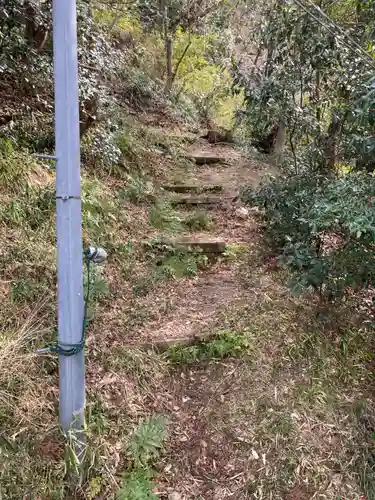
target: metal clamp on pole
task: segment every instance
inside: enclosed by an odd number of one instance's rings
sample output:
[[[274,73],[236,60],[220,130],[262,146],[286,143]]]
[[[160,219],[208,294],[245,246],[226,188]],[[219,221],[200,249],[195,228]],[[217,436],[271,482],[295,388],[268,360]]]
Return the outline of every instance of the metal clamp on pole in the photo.
[[[50,160],[57,161],[57,156],[44,154],[34,154],[34,156],[41,159],[45,159]]]

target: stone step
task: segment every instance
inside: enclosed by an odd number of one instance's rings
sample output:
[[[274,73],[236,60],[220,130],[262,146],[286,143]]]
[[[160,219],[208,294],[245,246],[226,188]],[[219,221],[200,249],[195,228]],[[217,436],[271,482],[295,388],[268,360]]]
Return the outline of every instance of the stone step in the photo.
[[[194,153],[189,156],[189,159],[194,162],[198,165],[206,165],[215,164],[219,163],[224,164],[226,163],[226,158],[221,157],[223,156],[215,155],[214,153],[206,152],[202,152],[200,153]]]
[[[189,248],[194,251],[195,250],[199,250],[206,254],[220,254],[224,253],[227,247],[226,243],[222,240],[218,238],[214,238],[209,236],[189,236],[178,238],[174,240],[173,245],[177,248]]]
[[[137,345],[138,348],[144,350],[150,350],[154,351],[158,353],[163,353],[171,349],[176,348],[180,348],[192,346],[204,342],[209,342],[215,338],[215,334],[209,333],[204,334],[196,335],[189,337],[176,338],[168,339],[156,339],[153,341],[142,343]]]
[[[174,248],[186,251],[196,251],[198,250],[207,255],[219,255],[225,252],[227,245],[222,239],[203,234],[199,235],[189,235],[177,237],[173,239],[169,238],[163,238],[156,243],[144,240],[143,245],[145,249],[153,248],[156,253],[162,254],[169,251]]]
[[[202,196],[196,196],[187,195],[183,196],[175,197],[170,200],[173,205],[190,205],[194,206],[205,205],[216,205],[221,204],[224,200],[223,196],[218,195]]]
[[[223,191],[223,185],[200,185],[178,184],[175,185],[162,185],[163,189],[170,192],[181,193],[200,193],[211,192],[215,193]]]

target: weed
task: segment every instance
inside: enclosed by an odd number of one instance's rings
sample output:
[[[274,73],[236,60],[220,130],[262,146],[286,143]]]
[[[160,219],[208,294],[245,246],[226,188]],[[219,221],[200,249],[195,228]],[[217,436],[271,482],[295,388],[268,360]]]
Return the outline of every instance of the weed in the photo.
[[[149,217],[151,224],[158,229],[173,232],[191,231],[206,230],[210,228],[212,221],[209,215],[202,211],[193,212],[186,215],[175,210],[170,202],[165,200],[156,203],[150,210]]]
[[[267,427],[267,431],[274,434],[278,434],[284,437],[288,437],[292,433],[293,429],[293,421],[289,415],[283,413],[279,414],[274,411],[266,416],[268,417],[266,427]]]
[[[117,254],[122,260],[127,261],[131,259],[134,253],[134,250],[132,242],[128,241],[130,242],[124,243],[122,243],[118,244],[116,250],[117,250]]]
[[[0,137],[0,189],[3,188],[12,192],[20,192],[24,189],[28,182],[28,178],[29,172],[35,165],[30,158],[30,157],[22,152],[16,152],[11,141]]]
[[[122,154],[127,158],[134,161],[136,160],[136,152],[135,154],[136,144],[132,135],[128,131],[126,128],[120,132],[117,137],[117,145]]]
[[[131,201],[132,203],[139,204],[149,201],[153,198],[154,194],[154,188],[151,182],[147,181],[142,177],[139,176],[133,177],[129,175],[127,177],[127,184],[126,188],[122,189],[119,194],[120,198]]]
[[[124,280],[131,280],[134,273],[134,266],[137,256],[136,250],[133,243],[129,241],[125,243],[119,243],[115,241],[111,244],[107,244],[107,247],[110,252],[112,260],[119,269]]]
[[[114,133],[101,126],[95,128],[91,131],[83,136],[81,143],[81,156],[82,160],[87,167],[100,173],[100,168],[112,175],[122,177],[124,169],[121,166],[121,152],[116,143],[116,137]]]
[[[241,261],[246,253],[247,249],[248,251],[248,246],[245,244],[231,244],[226,246],[226,248],[223,255],[224,259],[228,262],[234,262]]]
[[[195,276],[200,269],[206,269],[209,264],[208,256],[199,251],[192,251],[187,247],[175,247],[167,238],[157,237],[145,243],[144,247],[146,257],[153,260],[156,264],[153,276],[154,281],[167,278],[179,279],[185,276]]]
[[[156,485],[153,481],[154,473],[150,470],[145,470],[142,468],[138,468],[124,475],[122,484],[117,496],[117,500],[157,500],[159,497],[152,492]]]
[[[128,454],[132,459],[136,466],[141,466],[146,467],[152,463],[158,456],[164,440],[166,436],[166,431],[165,427],[167,422],[164,418],[158,416],[149,417],[139,423],[134,430],[127,447]]]
[[[184,220],[184,224],[188,229],[193,231],[202,230],[207,230],[211,227],[212,223],[211,217],[205,212],[201,211],[197,211],[187,216]]]
[[[127,119],[126,123],[123,123],[123,127],[121,131],[117,136],[117,146],[120,150],[122,154],[124,164],[128,171],[136,169],[140,173],[144,174],[145,170],[153,170],[155,162],[155,157],[159,156],[172,160],[175,165],[186,165],[187,161],[182,138],[169,137],[169,136],[152,131],[142,125],[137,121]],[[141,89],[133,87],[136,92]],[[140,82],[141,85],[146,82]]]
[[[26,227],[34,231],[38,229],[50,228],[55,211],[55,190],[53,186],[43,187],[34,187],[26,184],[22,193],[18,193],[20,198],[14,198],[0,210],[0,217],[8,226]]]
[[[153,491],[156,485],[153,480],[155,474],[152,469],[152,465],[159,455],[166,436],[165,427],[167,422],[164,418],[152,416],[140,422],[134,430],[127,445],[128,456],[133,461],[133,469],[128,472],[124,475],[121,487],[118,496],[118,500],[152,500],[157,498]]]
[[[146,276],[145,277],[141,277],[133,286],[132,290],[135,297],[143,297],[149,294],[152,289],[154,285],[154,283],[151,276]]]
[[[109,229],[116,220],[119,208],[116,204],[108,189],[97,179],[87,179],[83,181],[82,190],[82,210],[84,234],[86,240],[94,240],[96,244],[105,243]]]
[[[108,282],[103,276],[103,268],[97,265],[90,267],[90,292],[88,308],[87,315],[89,320],[93,318],[95,304],[104,298],[108,296],[109,292]],[[88,286],[88,276],[87,269],[85,269],[84,276],[84,295],[86,298]]]
[[[174,364],[193,364],[201,362],[206,362],[217,359],[222,359],[226,357],[235,357],[240,355],[246,351],[250,346],[247,333],[240,333],[225,331],[218,334],[214,339],[207,341],[200,341],[193,346],[177,347],[170,348],[167,353],[167,358]]]
[[[29,302],[36,300],[41,293],[42,292],[42,288],[39,283],[36,282],[29,279],[21,279],[15,280],[12,284],[12,291],[11,289],[12,301],[16,302],[30,301]]]
[[[148,319],[150,314],[148,309],[145,307],[136,303],[133,303],[127,308],[123,312],[123,317],[126,323],[127,327],[132,328],[139,327],[143,325]]]
[[[173,246],[170,240],[162,236],[159,236],[152,238],[144,243],[143,246],[147,258],[155,259],[154,258],[159,255],[164,255],[169,252],[173,252]]]
[[[146,255],[156,263],[155,267],[151,268],[147,275],[140,278],[133,286],[133,295],[139,297],[148,295],[157,282],[168,279],[180,279],[184,277],[189,277],[197,275],[198,271],[207,267],[209,265],[207,256],[200,253],[194,253],[185,248],[177,249],[163,244],[165,253],[161,253],[163,249],[154,247],[154,251],[148,251]]]
[[[110,372],[120,374],[135,387],[137,387],[140,392],[142,399],[149,396],[153,399],[160,384],[164,384],[169,374],[168,366],[166,362],[165,358],[151,348],[147,349],[122,344],[116,346],[112,349],[103,353],[103,366]]]
[[[160,230],[166,230],[172,232],[179,232],[183,230],[183,219],[179,213],[174,210],[170,202],[166,201],[160,201],[151,207],[149,214],[149,219],[151,224],[156,228]]]
[[[207,268],[209,263],[206,255],[197,252],[193,253],[186,249],[182,248],[176,248],[166,253],[159,262],[155,274],[156,279],[168,278],[179,279],[186,276],[188,277],[197,275],[199,269]]]
[[[102,488],[105,483],[103,480],[98,482],[98,478],[106,468],[105,458],[109,451],[107,441],[110,428],[108,411],[99,399],[93,403],[88,405],[86,414],[85,431],[85,438],[83,443],[82,438],[82,431],[78,431],[74,429],[69,430],[64,436],[65,446],[64,461],[66,485],[71,491],[75,491],[77,487],[81,488],[84,484],[89,483],[91,490]]]

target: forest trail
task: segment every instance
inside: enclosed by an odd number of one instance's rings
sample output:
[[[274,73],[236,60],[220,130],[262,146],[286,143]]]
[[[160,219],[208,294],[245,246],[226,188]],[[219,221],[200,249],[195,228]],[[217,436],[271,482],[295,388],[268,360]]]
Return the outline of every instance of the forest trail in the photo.
[[[198,338],[209,338],[215,330],[215,318],[221,306],[240,300],[243,296],[235,263],[229,261],[234,260],[244,253],[250,243],[254,243],[258,237],[258,225],[251,210],[242,206],[239,196],[241,189],[245,186],[257,186],[264,175],[273,173],[272,167],[248,157],[232,144],[209,144],[205,139],[197,139],[187,149],[186,154],[193,164],[188,174],[184,171],[174,173],[165,196],[177,203],[182,210],[198,209],[211,219],[210,227],[205,230],[179,234],[176,239],[177,243],[187,247],[197,247],[213,261],[206,271],[197,275],[195,279],[182,279],[172,284],[170,292],[175,304],[171,309],[171,314],[146,324],[138,334],[142,344],[164,347],[171,345],[188,344]],[[184,191],[183,195],[175,191]]]
[[[111,308],[102,308],[96,324],[101,336],[88,337],[90,357],[87,376],[89,390],[99,392],[111,419],[137,422],[146,416],[158,414],[166,417],[168,438],[157,462],[155,495],[164,500],[297,500],[326,499],[364,500],[363,474],[366,470],[373,406],[365,381],[371,368],[363,360],[363,338],[366,334],[350,322],[354,317],[350,311],[339,311],[328,320],[320,321],[316,314],[316,304],[311,296],[297,297],[291,295],[282,270],[270,266],[262,241],[259,213],[243,206],[236,196],[244,185],[256,186],[265,174],[274,172],[271,167],[241,153],[232,145],[211,145],[202,140],[195,140],[185,149],[190,165],[177,167],[161,182],[165,188],[155,203],[167,208],[166,221],[174,224],[191,216],[209,218],[209,227],[173,232],[167,236],[175,241],[219,246],[208,257],[208,265],[190,274],[158,280],[144,293],[151,271],[150,266],[139,287],[131,289],[119,280],[115,282],[117,294]],[[158,258],[165,232],[154,230],[147,243],[152,263]],[[185,253],[181,262],[191,267],[199,257]],[[343,340],[349,344],[343,351],[337,347]]]
[[[276,173],[272,167],[244,155],[231,145],[212,145],[199,139],[188,147],[187,154],[196,163],[188,172],[174,173],[174,183],[204,188],[215,186],[217,202],[201,206],[209,214],[212,224],[208,230],[186,235],[188,240],[225,242],[227,250],[215,259],[213,265],[193,278],[176,280],[167,291],[171,302],[170,313],[142,326],[137,343],[166,348],[180,345],[182,362],[188,363],[179,374],[172,374],[163,394],[154,405],[169,411],[173,422],[172,439],[164,460],[160,491],[162,495],[171,492],[167,498],[217,500],[271,499],[296,500],[343,498],[353,500],[363,498],[355,470],[363,450],[357,443],[353,458],[350,444],[360,440],[361,432],[352,419],[352,411],[346,404],[367,405],[357,373],[347,374],[348,366],[355,361],[342,359],[326,339],[336,335],[337,323],[323,325],[316,320],[314,307],[309,299],[292,297],[286,287],[268,265],[262,251],[259,214],[242,206],[237,197],[241,188],[248,185],[257,186],[264,175]],[[226,347],[214,341],[221,332],[227,332],[241,356],[225,358],[221,361],[189,365],[190,356],[199,356],[199,347],[182,347],[203,339],[216,345],[218,352]],[[207,198],[213,194],[203,192],[197,198]],[[350,357],[361,355],[354,350]]]

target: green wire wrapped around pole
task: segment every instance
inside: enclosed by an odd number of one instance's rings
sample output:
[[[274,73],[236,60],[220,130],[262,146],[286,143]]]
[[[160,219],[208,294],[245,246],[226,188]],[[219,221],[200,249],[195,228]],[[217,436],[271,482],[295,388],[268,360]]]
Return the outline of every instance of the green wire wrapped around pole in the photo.
[[[82,329],[82,333],[81,338],[79,343],[73,344],[58,342],[37,350],[37,353],[41,354],[44,353],[48,353],[48,352],[67,357],[77,354],[84,349],[86,340],[87,313],[90,297],[91,281],[90,277],[91,259],[85,254],[85,261],[87,272],[87,286],[86,295],[84,301],[84,309]]]

